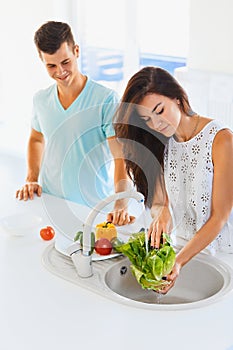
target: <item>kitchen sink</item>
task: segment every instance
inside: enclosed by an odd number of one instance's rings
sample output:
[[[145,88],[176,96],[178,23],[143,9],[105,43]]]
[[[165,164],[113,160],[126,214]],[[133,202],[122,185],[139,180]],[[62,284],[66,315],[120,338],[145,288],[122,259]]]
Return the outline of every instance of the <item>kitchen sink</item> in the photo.
[[[44,264],[47,269],[60,277],[100,295],[119,303],[134,307],[155,310],[174,310],[191,309],[206,306],[221,300],[229,294],[233,289],[233,270],[229,265],[214,257],[203,253],[192,259],[188,264],[184,266],[174,286],[165,296],[152,291],[142,289],[131,272],[130,263],[127,257],[120,256],[105,260],[92,262],[93,266],[93,275],[87,278],[83,278],[78,275],[71,258],[58,252],[52,244],[45,249],[42,259]]]
[[[105,275],[105,283],[113,292],[125,298],[133,300],[142,303],[171,305],[197,303],[203,303],[204,300],[210,299],[222,293],[229,284],[232,277],[221,264],[213,264],[213,260],[208,257],[202,258],[198,257],[189,262],[181,271],[180,275],[174,286],[166,295],[162,295],[149,290],[142,289],[131,272],[130,263],[127,259],[117,263],[108,270]]]

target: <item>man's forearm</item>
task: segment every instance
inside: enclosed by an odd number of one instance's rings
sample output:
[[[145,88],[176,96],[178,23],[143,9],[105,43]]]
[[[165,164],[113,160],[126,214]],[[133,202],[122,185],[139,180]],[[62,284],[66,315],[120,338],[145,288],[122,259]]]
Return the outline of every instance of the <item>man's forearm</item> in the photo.
[[[128,176],[126,172],[125,164],[123,159],[118,159],[114,161],[116,162],[115,163],[114,180],[115,192],[119,192],[126,191],[132,188],[132,182]]]
[[[29,141],[27,159],[28,167],[26,179],[27,182],[33,182],[38,181],[41,165],[44,149],[44,143],[39,141]]]

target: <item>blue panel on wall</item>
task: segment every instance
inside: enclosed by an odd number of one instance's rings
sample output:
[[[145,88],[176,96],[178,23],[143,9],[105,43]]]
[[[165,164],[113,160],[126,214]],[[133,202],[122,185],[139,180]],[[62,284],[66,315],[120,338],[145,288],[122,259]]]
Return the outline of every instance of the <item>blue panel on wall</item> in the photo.
[[[82,59],[82,72],[89,75],[93,79],[97,81],[119,81],[123,79],[123,54],[121,51],[101,48],[90,47],[85,49]],[[184,58],[168,56],[157,55],[148,53],[140,53],[140,68],[147,66],[158,66],[167,70],[172,74],[176,68],[186,65],[186,59]]]

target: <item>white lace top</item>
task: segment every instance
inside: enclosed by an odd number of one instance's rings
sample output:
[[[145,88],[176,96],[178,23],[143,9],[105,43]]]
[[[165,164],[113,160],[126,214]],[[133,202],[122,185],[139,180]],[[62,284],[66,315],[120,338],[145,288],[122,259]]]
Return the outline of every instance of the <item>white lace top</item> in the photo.
[[[165,150],[164,166],[166,187],[173,216],[174,231],[176,235],[186,240],[190,240],[197,230],[199,230],[208,219],[210,215],[212,192],[213,171],[212,156],[212,146],[215,136],[219,130],[227,128],[218,122],[213,120],[206,125],[194,138],[186,142],[177,142],[172,136]],[[214,241],[210,244],[209,248],[218,251],[218,250],[233,253],[233,209],[229,219]]]

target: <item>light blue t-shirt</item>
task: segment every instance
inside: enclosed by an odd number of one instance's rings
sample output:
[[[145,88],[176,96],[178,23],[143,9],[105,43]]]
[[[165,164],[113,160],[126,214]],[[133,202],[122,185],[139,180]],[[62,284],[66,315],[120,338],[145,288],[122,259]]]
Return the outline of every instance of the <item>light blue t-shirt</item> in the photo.
[[[110,176],[110,168],[113,158],[108,146],[107,138],[114,136],[115,134],[112,123],[112,118],[119,100],[117,95],[114,91],[88,79],[84,88],[81,93],[66,111],[59,101],[56,83],[49,87],[36,93],[33,100],[33,107],[32,128],[42,133],[45,137],[46,145],[40,176],[40,180],[44,192],[82,204],[92,207],[101,199],[113,193],[114,193],[114,185],[112,176]]]

